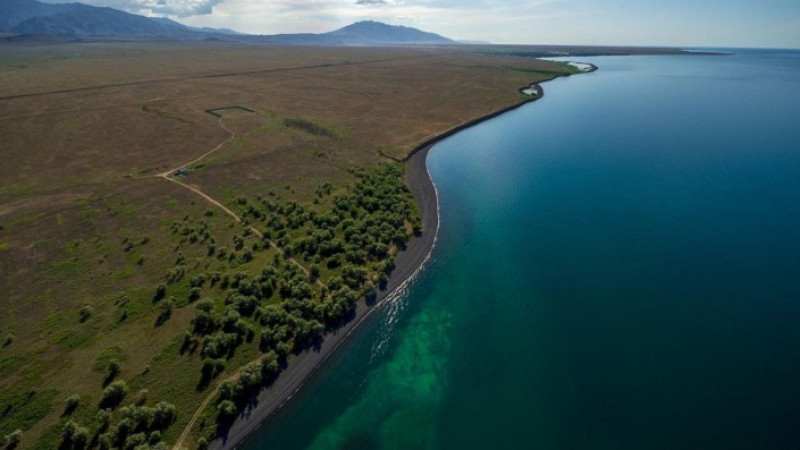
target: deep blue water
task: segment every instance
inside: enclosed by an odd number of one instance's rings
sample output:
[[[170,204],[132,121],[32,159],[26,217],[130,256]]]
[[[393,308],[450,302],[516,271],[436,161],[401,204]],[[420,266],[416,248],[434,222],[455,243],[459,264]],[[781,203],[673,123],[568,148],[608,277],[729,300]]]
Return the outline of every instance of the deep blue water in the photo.
[[[382,309],[248,447],[280,449],[489,449],[800,449],[800,51],[742,51],[730,56],[609,57],[580,59],[597,64],[601,71],[546,83],[544,99],[458,134],[437,145],[427,158],[441,201],[441,231],[432,261],[407,293]]]

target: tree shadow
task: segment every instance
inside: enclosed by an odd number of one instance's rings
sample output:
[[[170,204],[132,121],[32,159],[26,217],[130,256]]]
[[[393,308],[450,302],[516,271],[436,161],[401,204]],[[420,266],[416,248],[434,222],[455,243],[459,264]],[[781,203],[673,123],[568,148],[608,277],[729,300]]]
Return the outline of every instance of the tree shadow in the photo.
[[[156,327],[160,327],[170,319],[172,312],[171,310],[163,310],[156,319],[154,326]]]

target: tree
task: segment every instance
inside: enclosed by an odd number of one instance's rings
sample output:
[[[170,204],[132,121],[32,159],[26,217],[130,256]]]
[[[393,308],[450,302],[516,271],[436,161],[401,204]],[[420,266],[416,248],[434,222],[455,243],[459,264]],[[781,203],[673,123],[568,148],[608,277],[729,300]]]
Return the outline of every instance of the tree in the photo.
[[[78,426],[75,422],[70,420],[64,423],[62,427],[62,439],[66,442],[71,442],[74,434]]]
[[[13,449],[17,447],[21,441],[23,433],[20,429],[16,429],[16,430],[4,436],[4,443],[7,449]]]
[[[66,403],[66,405],[64,413],[67,414],[71,414],[78,406],[80,402],[80,396],[76,394],[74,394],[67,398]]]
[[[100,431],[105,431],[108,427],[111,417],[111,413],[109,410],[101,409],[97,411],[94,417],[95,421],[98,422]]]
[[[90,434],[89,430],[85,427],[77,427],[72,437],[72,442],[73,448],[78,449],[82,449],[86,447],[89,442],[90,438]]]
[[[151,432],[148,437],[148,443],[151,445],[155,445],[162,441],[162,435],[160,431],[156,430],[156,431]]]
[[[163,430],[169,427],[177,418],[177,410],[174,405],[164,401],[160,401],[153,409],[151,427],[156,430]]]
[[[147,444],[147,435],[143,432],[133,434],[129,435],[125,441],[124,449],[133,449],[135,450],[140,448],[140,446]]]
[[[74,421],[67,421],[62,428],[62,436],[63,442],[72,448],[79,449],[85,448],[89,441],[89,431],[87,428],[78,426]]]
[[[105,388],[103,392],[100,404],[100,408],[113,408],[120,404],[127,394],[128,390],[127,384],[122,380],[115,380]]]
[[[229,400],[223,400],[218,404],[217,408],[219,415],[223,420],[233,418],[238,414],[238,410],[236,406],[233,401]]]
[[[120,363],[116,359],[112,359],[108,364],[107,369],[108,374],[107,375],[107,380],[112,380],[118,376],[121,370]]]
[[[172,311],[174,304],[171,298],[165,300],[161,302],[159,306],[161,311],[159,315],[156,320],[156,326],[162,325],[171,317]]]

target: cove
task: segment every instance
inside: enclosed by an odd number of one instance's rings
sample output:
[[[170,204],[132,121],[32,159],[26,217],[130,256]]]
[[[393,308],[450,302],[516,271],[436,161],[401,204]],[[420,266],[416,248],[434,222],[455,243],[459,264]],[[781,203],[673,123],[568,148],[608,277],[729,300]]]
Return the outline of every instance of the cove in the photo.
[[[545,98],[461,132],[437,144],[428,155],[428,168],[440,194],[440,235],[430,262],[410,288],[371,317],[277,416],[244,446],[249,449],[464,449],[550,449],[795,448],[800,439],[800,326],[800,126],[800,52],[740,49],[730,56],[608,57],[580,59],[599,66],[600,71],[545,83]]]

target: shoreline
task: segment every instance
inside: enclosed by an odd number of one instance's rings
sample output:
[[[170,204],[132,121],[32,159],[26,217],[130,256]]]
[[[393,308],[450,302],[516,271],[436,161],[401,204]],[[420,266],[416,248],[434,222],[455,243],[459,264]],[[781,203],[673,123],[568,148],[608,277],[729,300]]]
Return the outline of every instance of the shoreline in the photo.
[[[260,392],[254,402],[255,406],[241,414],[228,431],[227,435],[210,443],[209,449],[233,449],[238,448],[245,443],[291,399],[348,337],[386,301],[402,294],[424,268],[434,249],[439,227],[438,212],[438,194],[427,170],[426,158],[432,144],[422,151],[418,151],[406,159],[406,179],[420,210],[423,230],[421,235],[413,237],[402,252],[395,259],[395,268],[388,279],[386,289],[378,292],[376,299],[370,307],[362,297],[357,303],[354,318],[325,338],[319,347],[290,357],[286,368],[280,374],[274,383]],[[427,234],[424,230],[433,230]]]
[[[288,403],[347,338],[387,300],[402,294],[424,268],[435,247],[439,229],[439,212],[438,191],[430,176],[426,160],[429,152],[436,143],[458,132],[543,98],[544,92],[541,83],[572,74],[564,74],[546,79],[518,89],[519,93],[532,87],[536,89],[536,96],[467,121],[443,132],[430,136],[411,150],[408,155],[399,161],[405,164],[406,180],[419,208],[422,220],[422,233],[409,241],[405,250],[399,253],[395,259],[395,268],[389,278],[385,289],[378,292],[376,299],[370,307],[363,298],[358,301],[353,319],[332,333],[326,336],[319,347],[290,357],[286,367],[272,385],[262,390],[253,401],[253,406],[239,416],[225,435],[209,443],[209,449],[238,449],[253,437],[262,426],[276,415],[283,406]],[[592,70],[583,73],[595,72],[598,68],[592,64]]]

